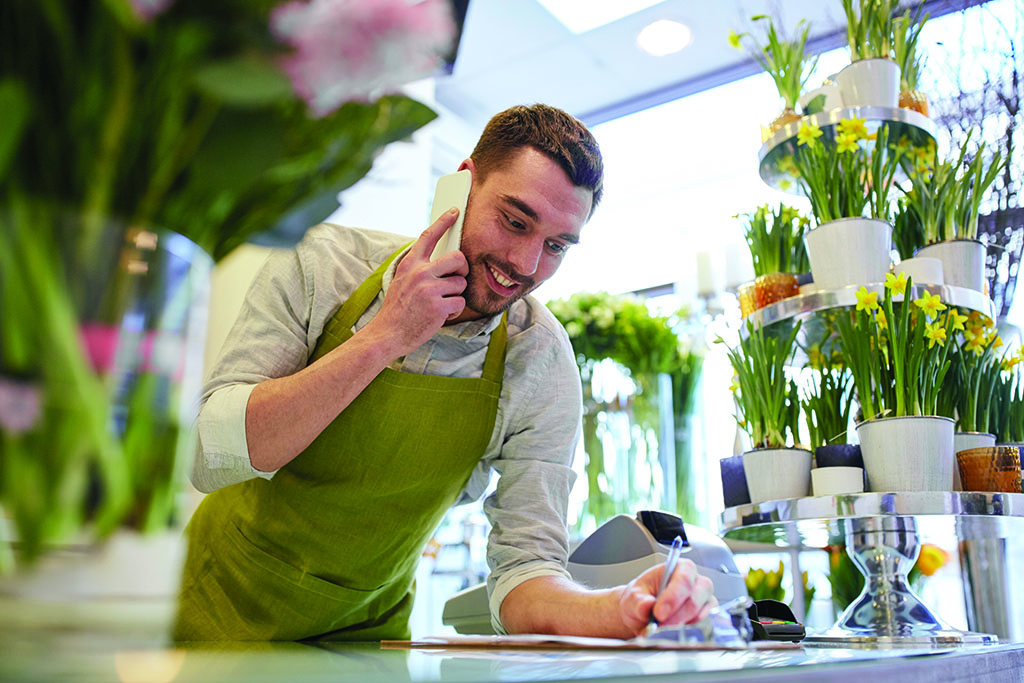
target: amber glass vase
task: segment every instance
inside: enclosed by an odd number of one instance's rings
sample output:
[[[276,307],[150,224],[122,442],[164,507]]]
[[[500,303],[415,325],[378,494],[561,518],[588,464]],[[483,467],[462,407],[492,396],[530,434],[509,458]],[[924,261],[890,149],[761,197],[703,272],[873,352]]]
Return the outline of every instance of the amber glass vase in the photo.
[[[755,284],[756,306],[759,309],[781,300],[797,295],[799,291],[799,287],[797,275],[792,273],[770,273],[756,277]]]
[[[746,283],[739,285],[737,289],[737,294],[739,301],[741,314],[741,318],[745,318],[752,313],[758,308],[757,303],[756,288],[755,281],[751,281]]]
[[[985,447],[962,450],[956,454],[957,465],[964,491],[993,491],[1015,493],[1022,493],[1021,466],[1018,449],[1014,447]]]
[[[915,111],[925,116],[929,116],[929,105],[927,96],[924,92],[914,89],[912,90],[901,90],[899,97],[899,107]]]

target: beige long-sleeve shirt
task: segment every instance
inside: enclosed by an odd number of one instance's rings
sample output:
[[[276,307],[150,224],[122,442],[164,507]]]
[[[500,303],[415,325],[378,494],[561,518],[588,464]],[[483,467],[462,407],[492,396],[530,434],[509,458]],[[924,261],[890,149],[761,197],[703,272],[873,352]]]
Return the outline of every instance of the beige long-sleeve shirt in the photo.
[[[553,315],[532,297],[524,297],[509,309],[507,360],[494,430],[489,444],[458,502],[477,500],[487,489],[492,468],[500,475],[495,490],[483,504],[492,527],[488,541],[488,590],[492,622],[499,633],[504,631],[498,618],[501,604],[510,591],[527,579],[547,575],[566,575],[568,548],[566,517],[569,492],[575,477],[571,462],[580,433],[582,408],[579,376],[568,337]],[[198,426],[199,441],[192,477],[195,486],[204,493],[255,477],[274,477],[251,467],[245,431],[245,412],[251,390],[263,380],[290,375],[305,367],[326,323],[343,301],[389,256],[409,241],[409,237],[323,224],[310,230],[297,248],[273,253],[255,280],[204,389]],[[439,376],[480,377],[490,335],[501,318],[497,317],[445,326],[425,344],[392,366],[398,371]],[[383,276],[383,290],[354,327],[358,331],[378,313],[394,274],[394,265]]]

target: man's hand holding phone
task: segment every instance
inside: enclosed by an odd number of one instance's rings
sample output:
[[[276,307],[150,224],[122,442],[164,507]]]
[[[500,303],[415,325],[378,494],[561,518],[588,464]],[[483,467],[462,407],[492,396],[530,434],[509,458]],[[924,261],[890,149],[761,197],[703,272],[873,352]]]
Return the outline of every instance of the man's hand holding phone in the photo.
[[[383,337],[396,345],[392,350],[395,357],[407,355],[427,341],[450,319],[462,312],[466,302],[461,295],[465,288],[469,270],[467,261],[461,251],[452,251],[435,261],[429,259],[438,242],[459,216],[458,209],[450,209],[424,231],[399,263],[380,312],[369,325],[383,330]]]

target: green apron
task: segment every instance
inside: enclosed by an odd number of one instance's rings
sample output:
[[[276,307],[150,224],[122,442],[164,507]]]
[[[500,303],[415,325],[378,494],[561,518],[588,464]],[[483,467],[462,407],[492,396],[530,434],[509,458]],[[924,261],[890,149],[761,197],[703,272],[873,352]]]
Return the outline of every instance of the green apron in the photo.
[[[189,544],[174,633],[175,640],[357,640],[408,639],[416,568],[424,545],[461,492],[486,449],[494,427],[504,368],[508,314],[490,336],[481,378],[457,378],[403,373],[387,368],[298,456],[268,480],[257,478],[220,489],[205,497],[188,525]],[[352,327],[381,290],[383,272],[398,255],[397,251],[354,292],[327,324],[309,363],[317,360],[352,336]]]

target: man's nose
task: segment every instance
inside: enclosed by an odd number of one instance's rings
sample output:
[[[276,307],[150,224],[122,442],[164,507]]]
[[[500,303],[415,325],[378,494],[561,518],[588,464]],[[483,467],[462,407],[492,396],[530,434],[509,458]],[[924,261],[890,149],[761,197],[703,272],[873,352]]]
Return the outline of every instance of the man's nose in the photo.
[[[543,241],[523,240],[511,250],[510,257],[510,261],[520,275],[531,276],[536,272],[543,247]]]

